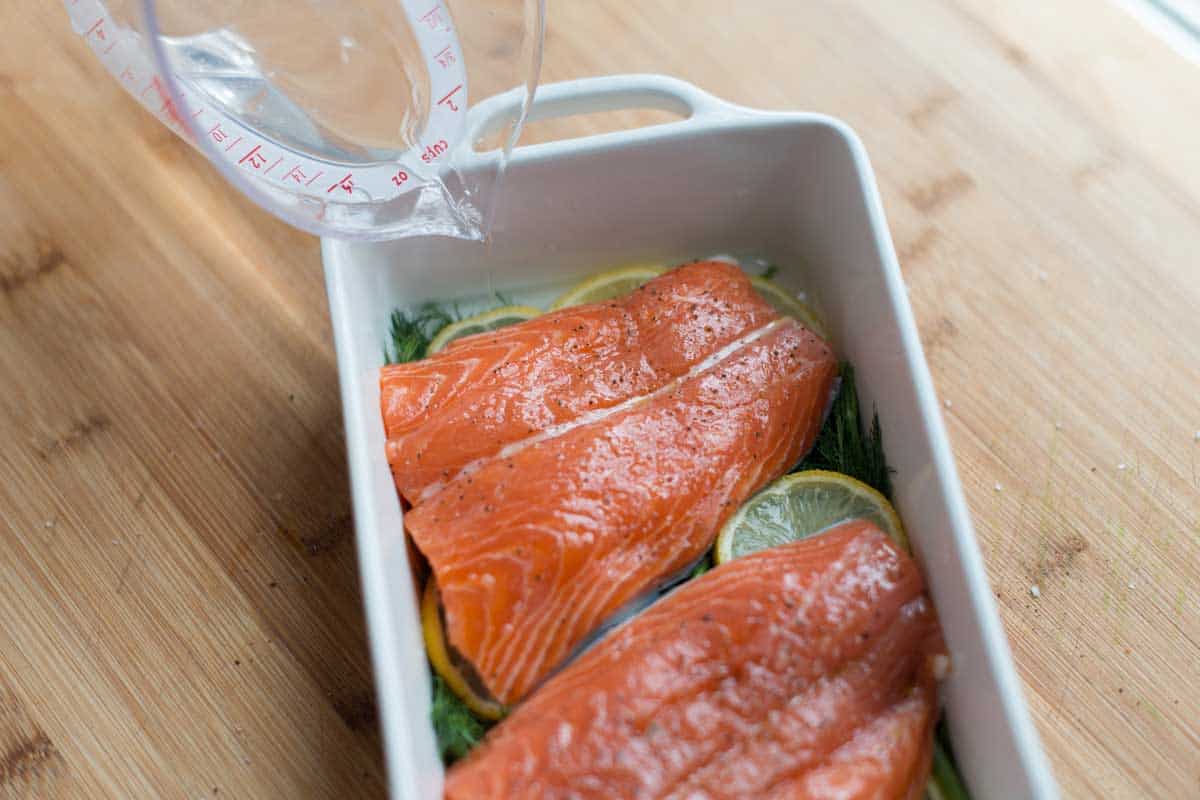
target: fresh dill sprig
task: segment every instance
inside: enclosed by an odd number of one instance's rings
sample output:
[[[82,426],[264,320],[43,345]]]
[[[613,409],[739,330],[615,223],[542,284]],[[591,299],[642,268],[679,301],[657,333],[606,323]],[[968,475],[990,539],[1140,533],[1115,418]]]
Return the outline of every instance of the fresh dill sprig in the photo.
[[[476,716],[449,688],[439,675],[434,674],[431,716],[440,755],[446,766],[469,753],[481,740],[491,724]]]
[[[761,277],[766,280],[771,280],[779,273],[779,266],[771,263],[762,274]]]
[[[861,418],[853,368],[847,361],[840,366],[841,385],[829,415],[819,434],[814,448],[795,470],[822,469],[840,472],[867,483],[886,497],[891,497],[890,471],[884,453],[878,413],[874,413],[869,429],[864,431]]]
[[[424,357],[430,342],[442,328],[456,321],[456,314],[445,307],[432,303],[426,303],[409,313],[396,309],[391,315],[388,341],[391,343],[384,346],[385,363],[403,363],[418,360]]]
[[[404,363],[419,360],[425,357],[430,343],[445,327],[463,319],[457,304],[442,304],[426,302],[409,313],[396,308],[391,314],[388,342],[384,346],[384,359],[387,364]],[[495,291],[496,308],[513,304],[510,298]]]

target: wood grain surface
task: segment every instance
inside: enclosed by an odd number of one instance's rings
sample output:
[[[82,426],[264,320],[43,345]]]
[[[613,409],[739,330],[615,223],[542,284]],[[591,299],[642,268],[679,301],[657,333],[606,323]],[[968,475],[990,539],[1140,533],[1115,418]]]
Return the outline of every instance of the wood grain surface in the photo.
[[[382,797],[384,781],[356,571],[336,377],[316,240],[274,220],[229,189],[202,158],[133,103],[71,32],[59,3],[9,0],[0,6],[0,618],[0,798]],[[876,169],[987,564],[1028,699],[1066,797],[1200,797],[1200,68],[1167,48],[1118,8],[1095,0],[944,0],[717,3],[652,0],[642,3],[551,3],[544,80],[633,71],[671,72],[735,102],[766,108],[821,110],[846,119],[865,139]],[[645,119],[628,115],[574,123],[576,132]]]

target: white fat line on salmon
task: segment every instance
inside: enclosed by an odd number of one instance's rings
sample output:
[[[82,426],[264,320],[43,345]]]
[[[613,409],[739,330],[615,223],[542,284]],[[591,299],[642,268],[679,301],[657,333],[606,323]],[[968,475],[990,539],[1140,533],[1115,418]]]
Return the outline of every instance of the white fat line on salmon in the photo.
[[[522,440],[508,444],[494,455],[481,457],[466,464],[453,478],[470,475],[492,460],[509,458],[530,446],[562,435],[577,428],[601,421],[646,402],[673,392],[682,384],[711,369],[737,352],[789,321],[796,322],[790,317],[781,317],[758,328],[726,345],[691,367],[688,371],[654,391],[637,397],[630,398],[612,407],[585,412],[576,418],[547,428]],[[428,486],[421,492],[420,501],[424,502],[442,490],[449,481],[439,481]]]

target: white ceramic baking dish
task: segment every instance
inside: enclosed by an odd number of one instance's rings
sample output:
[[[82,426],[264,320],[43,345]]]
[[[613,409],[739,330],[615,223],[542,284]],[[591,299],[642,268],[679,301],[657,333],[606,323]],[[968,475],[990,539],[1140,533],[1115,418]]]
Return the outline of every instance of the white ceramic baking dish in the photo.
[[[646,260],[675,262],[719,252],[756,254],[784,267],[778,279],[813,296],[827,318],[836,350],[854,364],[865,409],[877,406],[894,475],[895,499],[939,610],[954,667],[943,689],[953,742],[966,781],[976,798],[1055,798],[1058,794],[1025,704],[979,554],[870,165],[860,139],[842,122],[818,114],[761,112],[729,105],[683,82],[659,76],[620,76],[540,87],[533,118],[625,108],[658,108],[678,112],[684,119],[652,127],[521,148],[513,155],[491,245],[433,237],[367,244],[324,240],[323,249],[344,408],[360,566],[392,795],[401,800],[439,798],[442,774],[429,722],[430,686],[397,497],[385,459],[377,380],[389,313],[430,299],[471,298],[496,290],[521,293],[564,283],[599,268]],[[488,100],[472,110],[473,137],[479,137],[517,107],[515,94]],[[482,166],[495,154],[474,156]]]

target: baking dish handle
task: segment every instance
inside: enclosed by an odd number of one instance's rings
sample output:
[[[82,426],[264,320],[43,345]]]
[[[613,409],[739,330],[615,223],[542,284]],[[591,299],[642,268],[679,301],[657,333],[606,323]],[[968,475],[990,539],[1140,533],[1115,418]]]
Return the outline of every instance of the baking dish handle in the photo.
[[[658,109],[676,113],[686,118],[683,122],[700,117],[741,110],[736,106],[727,103],[685,81],[658,74],[631,74],[586,78],[538,86],[527,120],[532,121],[608,111],[631,109]],[[511,123],[520,111],[525,90],[518,88],[487,99],[472,108],[468,116],[466,141],[473,149],[482,140]]]

